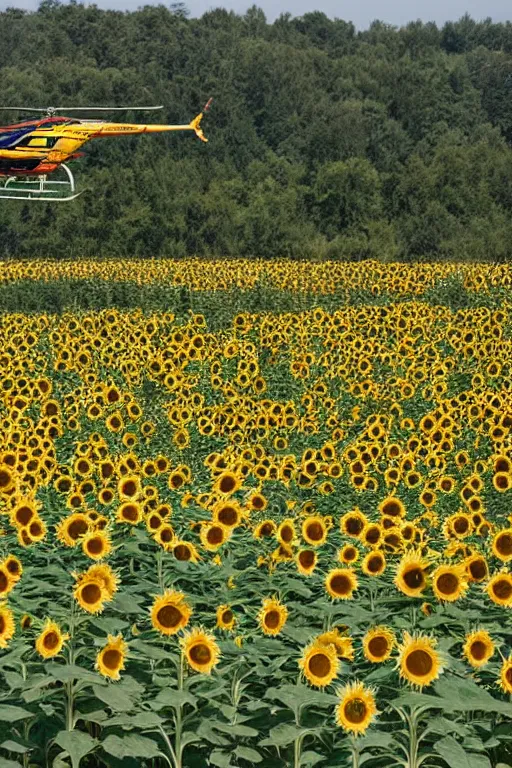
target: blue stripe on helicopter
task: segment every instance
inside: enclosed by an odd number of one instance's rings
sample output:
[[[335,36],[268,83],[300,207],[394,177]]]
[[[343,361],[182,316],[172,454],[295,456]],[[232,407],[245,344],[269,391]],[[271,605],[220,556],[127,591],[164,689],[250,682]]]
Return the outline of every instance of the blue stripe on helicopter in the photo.
[[[34,130],[34,126],[30,126],[20,130],[10,131],[6,133],[0,133],[0,149],[6,149],[10,147],[14,147],[18,142],[22,138],[26,135],[30,133]]]

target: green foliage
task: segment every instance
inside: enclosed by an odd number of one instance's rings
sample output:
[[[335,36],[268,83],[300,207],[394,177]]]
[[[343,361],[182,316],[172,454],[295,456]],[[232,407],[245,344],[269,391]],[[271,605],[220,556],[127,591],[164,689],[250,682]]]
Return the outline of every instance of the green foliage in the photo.
[[[358,34],[352,24],[315,11],[298,18],[283,13],[272,25],[256,5],[241,16],[220,8],[190,19],[185,4],[145,6],[134,12],[104,11],[95,6],[44,0],[35,14],[11,7],[0,14],[0,104],[134,105],[153,101],[165,105],[162,122],[187,122],[213,93],[214,107],[204,126],[211,142],[206,146],[187,135],[140,137],[93,142],[73,165],[83,196],[66,206],[3,202],[0,206],[0,256],[14,257],[155,256],[229,256],[356,259],[406,259],[507,260],[511,257],[512,157],[508,143],[512,140],[512,34],[510,25],[474,21],[468,16],[442,27],[414,21],[399,30],[378,20]],[[143,121],[144,115],[129,112],[120,119]]]

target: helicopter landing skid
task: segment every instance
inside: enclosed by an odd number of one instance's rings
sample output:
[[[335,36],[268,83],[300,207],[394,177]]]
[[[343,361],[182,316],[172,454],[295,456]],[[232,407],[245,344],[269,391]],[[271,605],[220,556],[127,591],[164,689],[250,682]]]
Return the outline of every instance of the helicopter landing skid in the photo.
[[[14,176],[9,176],[2,185],[0,182],[0,199],[53,202],[64,202],[71,201],[77,198],[83,192],[76,192],[74,178],[72,172],[63,162],[60,166],[65,172],[67,176],[67,180],[56,180],[50,179],[45,175],[40,175],[33,179],[25,179]]]

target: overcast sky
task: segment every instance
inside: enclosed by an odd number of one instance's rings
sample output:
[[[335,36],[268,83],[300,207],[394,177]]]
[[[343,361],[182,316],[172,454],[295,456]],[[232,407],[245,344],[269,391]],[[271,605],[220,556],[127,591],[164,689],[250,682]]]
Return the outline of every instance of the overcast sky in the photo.
[[[388,23],[399,26],[413,20],[434,21],[440,25],[449,20],[457,20],[467,12],[476,20],[481,20],[489,16],[496,22],[512,20],[512,0],[412,0],[389,0],[385,3],[380,0],[358,0],[351,2],[344,0],[261,0],[255,3],[266,12],[268,22],[272,21],[283,12],[289,12],[294,16],[300,16],[309,11],[320,10],[332,18],[336,17],[353,22],[358,29],[366,29],[372,20],[379,19]],[[192,16],[200,16],[206,11],[219,6],[242,13],[254,3],[250,0],[184,0]],[[153,4],[156,0],[96,0],[96,4],[101,8],[126,9],[133,9],[146,4]],[[31,9],[37,8],[39,0],[0,0],[0,10],[10,6]],[[160,4],[171,4],[164,0],[160,0]]]

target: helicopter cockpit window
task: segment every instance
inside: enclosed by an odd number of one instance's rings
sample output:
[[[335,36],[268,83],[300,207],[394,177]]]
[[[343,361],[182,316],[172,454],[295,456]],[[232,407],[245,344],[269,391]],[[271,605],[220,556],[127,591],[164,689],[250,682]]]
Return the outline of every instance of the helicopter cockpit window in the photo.
[[[29,135],[20,141],[17,146],[22,147],[47,148],[52,148],[58,140],[59,137],[51,136],[42,137]]]

